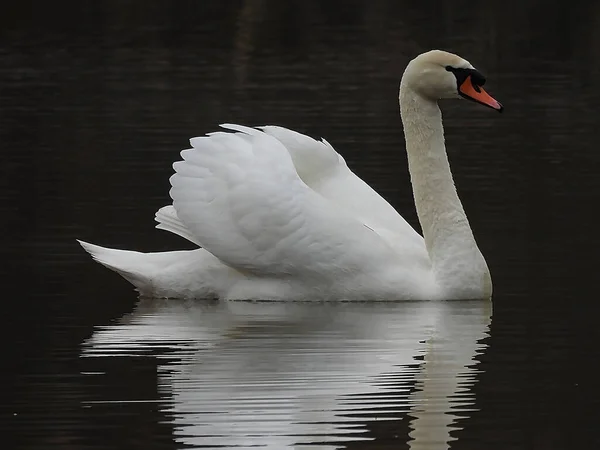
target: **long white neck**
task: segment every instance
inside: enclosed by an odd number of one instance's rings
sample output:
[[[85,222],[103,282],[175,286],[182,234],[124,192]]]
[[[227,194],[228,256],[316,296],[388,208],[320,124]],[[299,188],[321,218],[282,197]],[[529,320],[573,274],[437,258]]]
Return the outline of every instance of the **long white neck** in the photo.
[[[408,157],[409,168],[417,212],[436,280],[445,298],[464,299],[486,298],[491,296],[491,280],[486,263],[476,243],[464,210],[456,191],[445,148],[441,113],[437,102],[425,98],[401,82],[400,93],[400,106]]]

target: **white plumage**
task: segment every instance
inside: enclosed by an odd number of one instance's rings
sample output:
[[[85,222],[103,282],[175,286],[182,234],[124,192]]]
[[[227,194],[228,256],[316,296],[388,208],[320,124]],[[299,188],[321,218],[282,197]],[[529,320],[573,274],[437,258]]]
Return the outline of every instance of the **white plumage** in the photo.
[[[200,246],[198,250],[157,253],[142,253],[104,248],[80,242],[95,260],[119,273],[136,286],[142,295],[166,297],[217,297],[227,299],[294,300],[397,300],[487,297],[492,291],[487,266],[475,244],[455,189],[445,155],[440,118],[441,148],[435,125],[432,136],[422,133],[436,123],[437,99],[431,100],[410,89],[410,78],[419,74],[422,55],[410,63],[403,78],[404,94],[412,109],[403,115],[412,180],[420,219],[425,233],[425,240],[380,196],[349,169],[344,160],[330,144],[281,127],[272,126],[253,128],[229,124],[222,125],[228,132],[216,132],[189,140],[192,147],[181,152],[182,159],[174,164],[175,173],[171,178],[173,205],[163,207],[156,213],[157,227],[176,234]],[[440,86],[452,83],[441,69],[450,60],[456,65],[466,65],[466,61],[445,52],[429,52],[425,62],[440,59]]]

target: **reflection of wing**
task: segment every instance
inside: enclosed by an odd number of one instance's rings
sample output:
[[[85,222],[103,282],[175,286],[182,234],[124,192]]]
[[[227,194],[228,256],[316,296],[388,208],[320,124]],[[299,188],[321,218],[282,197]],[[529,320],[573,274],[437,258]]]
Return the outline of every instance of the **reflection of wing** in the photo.
[[[409,401],[408,390],[401,384],[415,376],[437,380],[465,372],[464,364],[472,364],[473,348],[485,332],[490,314],[482,302],[461,307],[462,302],[426,302],[391,304],[329,304],[220,302],[209,305],[171,301],[143,300],[126,322],[97,330],[84,346],[84,355],[94,356],[126,354],[167,348],[169,360],[159,365],[159,391],[167,396],[177,442],[190,445],[243,446],[255,445],[270,449],[294,448],[300,442],[337,442],[360,438],[373,415],[390,419],[409,409],[425,408],[431,415],[447,415],[448,410],[428,409],[427,399],[447,398],[456,394],[456,383],[448,382]],[[432,347],[440,363],[424,373],[416,357],[432,358]],[[172,362],[179,354],[182,359],[177,365]],[[310,448],[335,448],[324,445]],[[418,386],[430,386],[417,380]],[[467,382],[459,386],[468,389]]]
[[[179,219],[203,247],[232,267],[266,275],[293,275],[297,278],[307,277],[330,280],[355,276],[368,270],[377,273],[397,258],[388,245],[372,230],[310,189],[298,176],[288,152],[278,140],[262,132],[251,134],[220,132],[190,140],[193,148],[182,152],[183,161],[174,163],[176,174],[171,177],[173,203]]]

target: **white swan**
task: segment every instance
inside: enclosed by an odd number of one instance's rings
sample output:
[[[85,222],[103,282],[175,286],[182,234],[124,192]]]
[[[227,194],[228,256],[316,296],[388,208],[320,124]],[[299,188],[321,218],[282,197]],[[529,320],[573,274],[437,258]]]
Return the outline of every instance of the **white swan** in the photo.
[[[296,300],[425,300],[490,298],[492,290],[491,278],[486,262],[477,245],[455,188],[445,149],[442,122],[438,99],[464,97],[500,111],[503,107],[482,89],[485,79],[469,62],[451,53],[435,50],[417,56],[409,63],[402,77],[399,99],[415,203],[424,239],[382,198],[348,168],[344,160],[325,140],[318,142],[304,135],[279,127],[269,126],[256,129],[233,125],[221,125],[236,132],[218,132],[191,139],[191,148],[180,153],[184,160],[174,163],[175,174],[171,178],[173,205],[162,208],[156,213],[157,227],[177,234],[202,247],[196,250],[159,253],[143,253],[105,248],[79,241],[95,260],[120,274],[132,283],[143,296],[188,298],[213,297],[228,299]]]

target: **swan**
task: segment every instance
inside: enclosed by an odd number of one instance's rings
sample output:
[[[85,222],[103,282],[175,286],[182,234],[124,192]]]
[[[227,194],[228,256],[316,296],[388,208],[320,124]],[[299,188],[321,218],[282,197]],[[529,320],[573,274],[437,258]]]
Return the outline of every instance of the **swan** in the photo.
[[[433,50],[417,56],[408,63],[400,82],[399,101],[414,200],[423,235],[418,233],[372,188],[352,172],[341,155],[324,138],[320,141],[277,125],[253,128],[232,124],[220,125],[225,130],[190,139],[191,148],[181,151],[182,159],[172,164],[175,172],[170,179],[172,204],[159,209],[156,214],[157,228],[177,234],[198,246],[196,250],[148,253],[106,248],[79,241],[94,260],[115,271],[133,284],[142,297],[189,298],[218,298],[228,300],[444,300],[489,299],[492,293],[491,274],[476,242],[454,184],[445,148],[442,118],[438,100],[448,98],[464,98],[501,112],[503,107],[482,88],[486,78],[466,60],[449,52]]]

